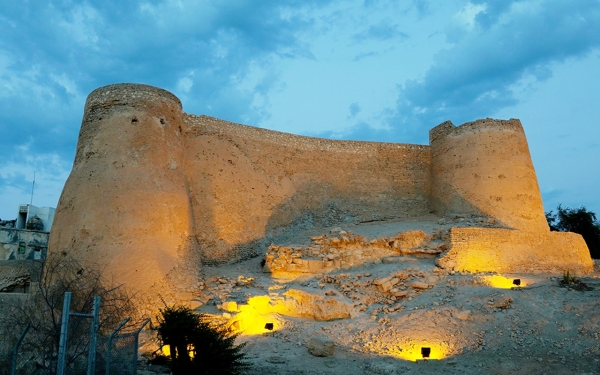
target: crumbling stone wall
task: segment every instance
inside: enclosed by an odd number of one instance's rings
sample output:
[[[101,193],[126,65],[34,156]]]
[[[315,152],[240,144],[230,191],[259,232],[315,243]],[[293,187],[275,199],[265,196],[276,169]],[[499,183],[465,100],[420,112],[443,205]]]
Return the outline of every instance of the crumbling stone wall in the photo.
[[[437,231],[429,235],[421,230],[401,232],[394,237],[385,237],[369,240],[360,235],[344,231],[332,231],[330,236],[325,234],[311,238],[312,246],[285,246],[271,245],[265,255],[265,263],[264,270],[272,273],[293,272],[320,274],[327,273],[342,269],[349,269],[367,263],[393,263],[405,260],[404,255],[421,256],[436,256],[447,248],[441,237],[443,234]]]

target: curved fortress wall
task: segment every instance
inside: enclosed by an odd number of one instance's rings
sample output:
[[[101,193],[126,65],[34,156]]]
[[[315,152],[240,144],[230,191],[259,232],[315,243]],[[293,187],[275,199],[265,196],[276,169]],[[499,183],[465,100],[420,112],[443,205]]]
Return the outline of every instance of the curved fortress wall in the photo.
[[[545,217],[540,193],[526,138],[520,120],[512,119],[507,121],[488,119],[464,124],[458,127],[446,122],[430,130],[430,139],[432,163],[432,209],[440,214],[450,214],[457,213],[493,216],[506,228],[539,231],[549,231]]]
[[[554,234],[552,241],[545,221],[541,199],[523,130],[518,120],[503,121],[483,120],[457,127],[445,122],[431,131],[431,146],[366,142],[337,141],[298,136],[235,124],[204,116],[189,115],[182,112],[180,101],[168,91],[144,85],[120,84],[100,88],[88,95],[73,169],[61,195],[49,244],[49,252],[65,252],[102,267],[118,282],[134,290],[159,292],[166,298],[173,288],[194,291],[200,264],[216,264],[253,256],[264,251],[270,243],[292,239],[300,230],[332,225],[417,216],[434,211],[441,215],[456,213],[493,216],[507,229],[453,228],[450,238],[451,249],[438,263],[447,268],[486,271],[530,270],[529,265],[538,262],[537,271],[559,268],[567,246],[572,249],[574,271],[587,273],[593,265],[581,236]]]
[[[56,212],[57,223],[51,234],[49,252],[65,251],[88,263],[97,265],[113,274],[117,281],[145,291],[156,282],[160,281],[174,269],[183,252],[189,251],[188,238],[193,234],[190,208],[183,156],[185,146],[182,131],[185,126],[179,100],[167,91],[141,85],[113,85],[98,89],[90,94],[86,103],[73,169],[64,187]]]

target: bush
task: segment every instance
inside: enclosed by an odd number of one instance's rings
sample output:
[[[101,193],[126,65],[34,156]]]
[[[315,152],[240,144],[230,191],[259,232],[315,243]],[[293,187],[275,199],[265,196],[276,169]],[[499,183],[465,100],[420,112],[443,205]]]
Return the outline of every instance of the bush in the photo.
[[[578,209],[563,208],[560,204],[555,215],[552,211],[546,213],[546,218],[552,231],[573,232],[582,235],[589,249],[591,257],[595,259],[600,259],[600,224],[596,219],[596,214],[582,206]]]
[[[559,282],[559,286],[574,290],[583,291],[590,291],[594,289],[583,282],[573,274],[571,274],[569,270],[568,270],[563,273],[563,278]]]
[[[163,344],[169,346],[172,375],[195,374],[236,375],[241,373],[250,366],[244,359],[245,354],[241,351],[245,344],[235,346],[236,334],[231,334],[223,327],[212,324],[207,316],[194,313],[191,309],[181,306],[174,306],[160,310],[161,315],[157,317],[158,325],[156,329],[158,337]]]
[[[31,276],[33,281],[30,294],[26,303],[12,306],[8,321],[14,331],[12,333],[16,338],[28,323],[30,328],[20,349],[21,353],[29,353],[34,359],[30,365],[49,370],[55,368],[60,336],[64,295],[67,290],[72,293],[70,311],[89,314],[92,310],[94,296],[101,296],[101,303],[99,321],[99,336],[107,335],[126,317],[135,315],[134,305],[124,289],[120,287],[113,287],[105,280],[97,267],[83,266],[76,260],[62,254],[50,254],[45,261],[35,261],[37,267],[33,267]],[[71,318],[69,324],[69,352],[67,358],[67,365],[86,360],[89,344],[89,333],[90,320]]]

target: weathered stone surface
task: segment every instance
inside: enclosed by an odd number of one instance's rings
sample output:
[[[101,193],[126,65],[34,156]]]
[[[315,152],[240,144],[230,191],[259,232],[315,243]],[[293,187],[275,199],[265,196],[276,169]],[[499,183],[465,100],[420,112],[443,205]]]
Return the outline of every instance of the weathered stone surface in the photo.
[[[352,307],[351,303],[344,301],[343,297],[335,296],[325,296],[306,292],[302,290],[292,289],[283,294],[286,298],[285,305],[285,310],[280,311],[288,315],[305,317],[321,321],[326,321],[349,318],[351,317]]]
[[[310,354],[319,357],[328,357],[333,356],[334,352],[335,346],[334,342],[326,338],[322,337],[312,337],[307,344],[307,348]]]
[[[427,235],[421,230],[414,230],[401,233],[394,239],[393,244],[393,248],[397,249],[400,251],[412,249],[416,248],[423,245],[427,242]]]
[[[467,123],[457,127],[448,121],[430,130],[430,140],[432,161],[435,177],[432,181],[432,194],[431,205],[438,212],[444,214],[449,213],[489,215],[508,228],[533,231],[548,231],[548,227],[544,214],[541,197],[526,138],[520,121],[513,119],[506,121],[489,119]]]
[[[461,311],[457,311],[457,312],[453,314],[453,316],[460,320],[467,320],[471,315],[471,311],[469,310],[465,310]]]
[[[338,230],[332,232],[340,237],[329,237],[325,234],[311,238],[313,246],[287,246],[270,245],[266,254],[264,270],[273,273],[284,272],[315,273],[328,273],[336,270],[356,267],[366,263],[389,263],[414,262],[417,260],[397,255],[397,253],[416,255],[438,255],[442,250],[419,247],[428,243],[432,239],[421,230],[401,232],[393,238],[382,237],[369,241],[362,236],[349,232]],[[439,247],[439,243],[435,241],[434,246]]]
[[[388,292],[394,285],[398,284],[399,280],[398,278],[394,277],[387,277],[389,278],[378,279],[373,281],[373,284],[377,286],[380,291],[384,292]]]
[[[42,264],[40,262],[29,260],[9,260],[11,261],[0,260],[0,292],[7,293],[7,292],[22,293],[28,292],[31,283],[39,282]]]
[[[393,293],[394,297],[396,297],[398,299],[404,298],[408,296],[408,291],[397,291]]]
[[[415,263],[416,259],[404,257],[402,256],[388,256],[390,257],[385,257],[381,259],[382,263],[386,264],[399,263]]]

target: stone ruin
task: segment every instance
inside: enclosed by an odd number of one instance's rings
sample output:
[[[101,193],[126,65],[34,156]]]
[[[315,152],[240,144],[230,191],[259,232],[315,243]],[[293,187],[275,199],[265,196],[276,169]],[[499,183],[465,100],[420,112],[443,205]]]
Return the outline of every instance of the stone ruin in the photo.
[[[183,292],[194,290],[201,264],[216,265],[266,254],[264,268],[270,272],[297,272],[323,274],[369,262],[407,262],[407,255],[437,257],[437,265],[450,270],[490,272],[561,272],[566,269],[582,274],[593,271],[593,263],[581,235],[549,231],[544,214],[541,197],[525,134],[519,120],[479,120],[456,127],[448,121],[430,130],[430,145],[421,145],[331,140],[298,136],[185,113],[178,98],[163,89],[137,84],[120,84],[101,87],[90,94],[86,103],[73,168],[59,201],[48,251],[67,253],[109,271],[115,282],[151,296],[177,285]],[[310,246],[279,246],[304,230],[379,221],[412,219],[432,214],[444,232],[411,231],[387,238],[369,239],[339,229],[331,235],[313,237]],[[387,293],[394,287],[392,279],[377,284]]]

